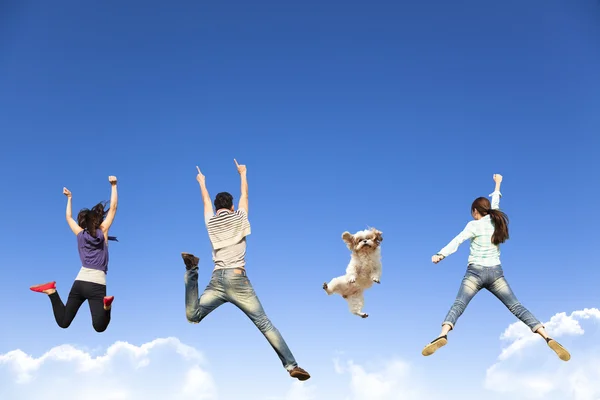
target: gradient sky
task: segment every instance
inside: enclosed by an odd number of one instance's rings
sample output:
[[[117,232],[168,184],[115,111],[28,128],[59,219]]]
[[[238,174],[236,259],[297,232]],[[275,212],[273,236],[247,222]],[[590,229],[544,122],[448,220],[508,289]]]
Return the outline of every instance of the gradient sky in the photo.
[[[504,174],[501,206],[510,218],[511,239],[502,248],[503,267],[516,296],[541,320],[599,304],[597,267],[600,125],[600,4],[594,0],[569,1],[545,0],[491,2],[427,0],[417,2],[347,1],[178,2],[140,1],[94,3],[7,0],[0,5],[0,167],[3,172],[2,219],[0,262],[3,306],[0,310],[0,354],[17,348],[37,357],[53,347],[65,343],[101,350],[118,340],[138,344],[171,335],[205,353],[223,399],[234,399],[242,388],[248,399],[280,395],[291,383],[274,352],[249,320],[231,305],[224,305],[197,326],[185,320],[182,251],[193,252],[201,258],[200,286],[206,284],[212,271],[210,245],[203,222],[201,195],[194,177],[196,164],[206,173],[209,192],[229,191],[239,197],[239,178],[232,158],[248,166],[252,233],[248,241],[247,272],[270,318],[282,333],[301,366],[313,374],[311,382],[332,391],[344,381],[332,371],[332,359],[341,354],[363,364],[397,355],[428,374],[439,374],[438,385],[447,387],[449,395],[465,392],[457,380],[469,375],[477,388],[501,349],[498,337],[516,319],[489,292],[478,295],[459,322],[448,346],[431,358],[420,357],[421,348],[437,334],[465,271],[469,244],[436,266],[429,259],[467,224],[472,199],[493,192],[492,173]],[[86,304],[68,330],[56,327],[48,299],[27,290],[30,285],[55,280],[64,299],[80,267],[75,238],[65,223],[63,185],[72,190],[74,211],[110,198],[109,174],[119,177],[120,206],[111,233],[121,241],[112,245],[107,291],[116,297],[111,325],[104,334],[94,333]],[[326,297],[320,285],[343,272],[350,257],[340,235],[370,225],[384,231],[382,284],[366,292],[367,321],[351,315],[341,297]],[[250,368],[251,377],[239,373]]]

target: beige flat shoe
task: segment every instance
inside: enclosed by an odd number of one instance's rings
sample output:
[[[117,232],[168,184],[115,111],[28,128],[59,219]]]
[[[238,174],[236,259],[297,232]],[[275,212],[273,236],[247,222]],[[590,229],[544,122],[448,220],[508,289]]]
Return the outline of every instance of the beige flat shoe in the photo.
[[[569,361],[571,357],[569,352],[559,343],[558,342],[551,338],[547,338],[546,341],[548,345],[558,356],[561,360],[566,361],[564,362]]]
[[[422,352],[423,357],[424,356],[429,356],[433,354],[440,348],[444,346],[448,343],[447,336],[448,335],[444,335],[437,338],[431,342],[427,345],[425,347]]]

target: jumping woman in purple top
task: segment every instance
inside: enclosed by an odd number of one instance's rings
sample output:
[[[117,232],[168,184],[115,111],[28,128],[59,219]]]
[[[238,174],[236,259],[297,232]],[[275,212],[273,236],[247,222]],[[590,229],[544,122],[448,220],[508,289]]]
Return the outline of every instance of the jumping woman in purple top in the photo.
[[[63,192],[67,197],[66,218],[70,228],[77,237],[78,249],[82,265],[69,294],[66,307],[63,303],[56,289],[56,282],[49,282],[41,285],[31,286],[31,290],[49,295],[57,324],[62,328],[69,327],[82,304],[87,300],[91,311],[93,326],[97,332],[105,331],[110,321],[111,313],[111,305],[115,296],[106,296],[106,277],[109,259],[108,246],[108,241],[117,239],[107,235],[116,213],[118,200],[117,189],[117,177],[109,176],[109,181],[112,187],[110,205],[109,209],[105,211],[105,203],[99,203],[90,210],[84,208],[79,212],[76,222],[72,217],[72,195],[68,189],[64,187]]]

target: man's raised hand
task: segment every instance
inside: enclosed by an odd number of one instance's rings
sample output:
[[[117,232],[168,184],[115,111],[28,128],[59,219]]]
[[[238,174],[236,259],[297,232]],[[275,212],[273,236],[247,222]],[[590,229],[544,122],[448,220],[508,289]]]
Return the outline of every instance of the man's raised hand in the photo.
[[[63,193],[67,198],[71,198],[72,196],[71,192],[65,187],[63,189]]]
[[[201,172],[198,166],[196,166],[198,173],[196,177],[197,180],[199,184],[204,185],[205,183],[205,177]]]
[[[238,164],[237,160],[235,158],[234,161],[235,163],[239,174],[242,175],[246,173],[247,171],[246,167],[247,166]]]

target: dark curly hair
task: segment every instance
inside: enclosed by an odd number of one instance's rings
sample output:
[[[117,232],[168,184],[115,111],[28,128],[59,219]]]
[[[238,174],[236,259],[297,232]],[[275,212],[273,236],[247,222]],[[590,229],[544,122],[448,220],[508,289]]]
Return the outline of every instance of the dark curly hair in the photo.
[[[222,192],[217,194],[214,201],[214,205],[216,210],[223,209],[231,209],[233,206],[233,197],[230,193],[226,192]]]

